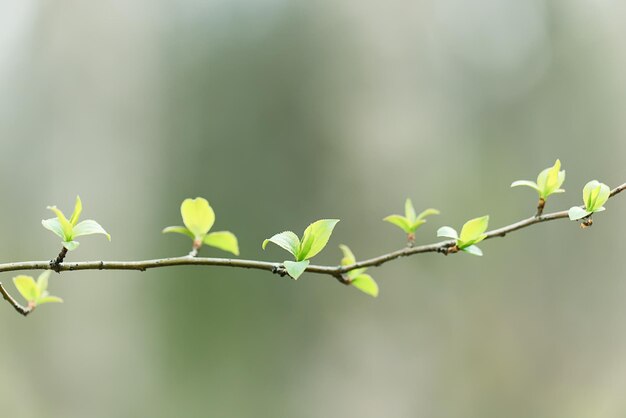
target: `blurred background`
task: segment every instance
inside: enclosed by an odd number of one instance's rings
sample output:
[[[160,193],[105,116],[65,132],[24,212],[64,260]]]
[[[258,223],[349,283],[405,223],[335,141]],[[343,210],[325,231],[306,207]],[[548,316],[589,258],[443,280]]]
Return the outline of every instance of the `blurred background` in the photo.
[[[314,260],[319,264],[338,264],[340,243],[347,243],[361,259],[403,247],[404,234],[380,219],[403,210],[404,198],[411,197],[418,211],[432,206],[442,211],[419,230],[417,243],[433,242],[439,225],[459,227],[468,219],[490,213],[493,228],[533,215],[537,196],[530,188],[509,189],[512,180],[531,179],[560,157],[567,172],[566,193],[549,198],[547,210],[562,210],[581,203],[582,185],[595,178],[613,187],[626,181],[624,158],[626,150],[626,3],[618,1],[423,0],[419,1],[145,0],[107,2],[6,0],[0,2],[0,185],[2,192],[0,262],[51,259],[61,250],[58,238],[42,228],[39,220],[53,216],[45,207],[54,204],[70,213],[77,193],[84,202],[84,219],[95,218],[113,235],[111,244],[100,236],[86,237],[68,260],[127,260],[184,255],[190,250],[188,238],[160,234],[163,227],[180,223],[179,205],[185,197],[207,197],[217,214],[215,230],[229,229],[239,236],[242,258],[283,261],[286,253],[275,247],[261,251],[261,240],[287,228],[300,234],[308,223],[320,218],[341,218],[327,249]],[[218,268],[171,268],[140,272],[91,271],[53,275],[49,288],[66,303],[45,306],[23,319],[6,303],[0,304],[0,408],[3,416],[24,417],[513,417],[622,417],[626,415],[626,275],[623,263],[626,197],[618,197],[587,231],[565,221],[543,224],[481,245],[485,257],[419,255],[370,270],[382,289],[376,300],[329,278],[306,274],[297,282],[263,272]],[[219,250],[203,248],[201,256],[229,256]],[[15,295],[10,272],[0,278]]]

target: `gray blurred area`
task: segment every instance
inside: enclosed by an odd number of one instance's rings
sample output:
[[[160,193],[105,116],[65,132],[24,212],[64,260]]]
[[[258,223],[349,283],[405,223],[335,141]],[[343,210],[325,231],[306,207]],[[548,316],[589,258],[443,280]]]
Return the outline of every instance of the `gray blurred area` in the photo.
[[[179,204],[186,197],[205,196],[217,213],[216,230],[229,229],[239,236],[242,257],[281,262],[287,254],[276,247],[261,251],[261,240],[287,228],[299,233],[318,218],[341,218],[327,249],[314,260],[334,265],[340,260],[339,243],[347,243],[361,259],[403,247],[404,234],[380,219],[402,210],[405,197],[411,197],[418,211],[432,206],[442,211],[419,230],[418,243],[433,242],[439,225],[459,227],[470,218],[490,213],[493,228],[533,214],[537,196],[530,188],[509,189],[512,180],[531,179],[560,157],[567,174],[564,194],[550,197],[547,210],[562,210],[581,203],[582,185],[595,178],[613,187],[626,181],[626,3],[618,1],[460,0],[384,1],[325,0],[310,2],[280,0],[76,1],[4,0],[0,2],[0,262],[52,259],[60,249],[59,239],[41,227],[40,220],[52,216],[45,206],[55,204],[70,213],[76,194],[82,196],[85,218],[97,219],[112,235],[111,244],[99,236],[84,238],[70,260],[134,260],[187,254],[190,244],[186,237],[160,234],[163,227],[180,223]],[[44,305],[27,318],[17,315],[7,303],[0,304],[0,414],[4,417],[251,417],[602,418],[626,416],[626,281],[624,251],[626,195],[610,201],[588,231],[564,221],[545,224],[481,244],[485,257],[425,255],[402,259],[370,271],[382,287],[379,299],[372,299],[329,278],[306,274],[296,282],[263,272],[218,268],[175,268],[138,272],[91,271],[51,276],[50,290],[66,299],[63,305]],[[203,248],[200,255],[229,256],[217,250]],[[0,279],[15,294],[9,272]]]

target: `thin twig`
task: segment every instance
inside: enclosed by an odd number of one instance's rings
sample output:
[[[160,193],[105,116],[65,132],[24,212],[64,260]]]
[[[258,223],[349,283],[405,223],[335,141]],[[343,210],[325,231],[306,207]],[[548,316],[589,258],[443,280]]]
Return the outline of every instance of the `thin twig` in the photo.
[[[94,270],[135,270],[144,271],[148,269],[166,267],[190,265],[203,266],[219,266],[263,270],[284,276],[287,272],[281,263],[239,259],[195,257],[188,255],[180,257],[134,261],[93,261],[56,263],[49,261],[31,261],[0,264],[0,272],[27,270],[47,270],[52,269],[58,272],[67,271]],[[345,266],[333,266],[309,265],[305,270],[310,273],[329,275],[345,284],[349,284],[345,277],[346,273],[353,270],[368,267],[379,266],[395,259],[421,253],[433,252],[446,254],[455,253],[455,240],[447,240],[440,242],[417,246],[405,247],[396,251]],[[568,218],[568,211],[558,211],[528,218],[497,229],[486,232],[486,239],[505,236],[510,233],[539,223]],[[19,312],[24,315],[30,313],[31,309],[20,306],[7,292],[0,283],[0,292],[9,303]],[[626,189],[626,182],[611,191],[610,198]]]
[[[14,308],[17,312],[24,316],[26,316],[30,313],[32,312],[33,308],[31,307],[24,307],[19,304],[6,290],[2,284],[1,282],[0,285],[0,292],[5,300],[7,300]]]

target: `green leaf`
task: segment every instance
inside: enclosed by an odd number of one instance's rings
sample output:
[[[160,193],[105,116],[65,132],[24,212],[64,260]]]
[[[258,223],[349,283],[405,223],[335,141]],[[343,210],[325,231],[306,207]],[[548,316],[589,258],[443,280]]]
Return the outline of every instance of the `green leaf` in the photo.
[[[239,252],[238,242],[236,236],[232,233],[228,231],[221,231],[217,232],[208,233],[203,240],[204,244],[232,253],[238,256]]]
[[[577,220],[585,217],[589,215],[591,213],[589,212],[588,212],[582,208],[577,206],[576,206],[569,208],[568,215],[570,220]]]
[[[437,234],[438,237],[444,237],[453,239],[457,240],[458,239],[458,235],[457,231],[452,228],[448,226],[443,226],[438,229]]]
[[[65,237],[64,232],[58,218],[49,218],[51,219],[42,220],[41,222],[44,227],[45,228],[51,231],[61,238],[63,240],[65,240]]]
[[[81,200],[79,196],[77,196],[74,210],[71,216],[69,221],[72,226],[75,226],[77,223],[79,218],[82,211],[82,204]]]
[[[539,193],[540,197],[545,198],[554,193],[559,193],[564,191],[559,189],[565,179],[565,171],[559,171],[561,167],[561,163],[559,159],[557,159],[552,167],[544,169],[538,176],[537,181],[537,185],[539,188]]]
[[[57,216],[57,218],[61,227],[63,235],[63,239],[66,241],[71,241],[73,238],[72,234],[73,230],[73,227],[62,212],[55,206],[49,206],[48,209],[54,212]]]
[[[343,257],[340,264],[343,266],[351,265],[355,263],[356,259],[353,253],[347,245],[341,244],[339,246],[343,254]]]
[[[295,257],[298,252],[300,244],[300,240],[294,232],[290,231],[286,231],[276,234],[270,238],[263,241],[262,248],[265,249],[268,243],[271,242],[277,245],[291,253]]]
[[[195,238],[194,234],[185,227],[183,226],[169,226],[171,227],[167,227],[162,230],[162,233],[177,233],[185,235],[189,237],[193,240]]]
[[[316,255],[325,247],[329,240],[335,225],[340,221],[337,219],[322,219],[311,224],[305,229],[298,253],[297,258],[299,260],[310,259]]]
[[[377,284],[371,276],[367,274],[361,274],[361,275],[354,277],[350,283],[353,286],[365,293],[373,297],[377,297],[379,293],[379,289]]]
[[[586,184],[583,190],[583,199],[585,203],[587,211],[592,212],[598,211],[597,209],[602,207],[606,202],[609,198],[610,194],[610,189],[607,185],[596,180],[592,180]]]
[[[416,213],[414,207],[410,198],[407,198],[405,202],[405,217],[409,224],[413,224],[417,218]]]
[[[460,248],[465,247],[469,245],[477,243],[481,241],[486,237],[484,233],[487,229],[489,220],[489,216],[487,214],[486,216],[475,218],[468,221],[463,225],[460,235],[458,245]]]
[[[470,254],[478,256],[482,256],[483,254],[482,250],[478,247],[475,245],[471,245],[461,248],[461,250]]]
[[[352,265],[356,263],[356,259],[354,255],[348,246],[342,244],[339,246],[342,251],[344,256],[342,259],[340,264],[343,266],[347,266]],[[358,269],[351,270],[346,273],[348,277],[353,278],[365,272],[368,268],[360,268]]]
[[[185,199],[181,205],[181,213],[184,224],[187,228],[187,229],[193,233],[195,238],[199,238],[201,239],[206,235],[213,225],[215,220],[215,215],[207,200],[203,198],[198,197],[195,199]]]
[[[47,303],[63,303],[63,301],[61,298],[54,296],[43,296],[45,297],[41,297],[36,300],[36,305],[39,305]]]
[[[439,215],[440,213],[440,211],[436,209],[430,208],[423,211],[418,215],[416,219],[418,220],[422,220],[423,219],[427,216],[435,215]]]
[[[303,261],[294,262],[290,261],[284,261],[285,268],[290,276],[296,281],[300,276],[306,269],[309,264],[309,260],[305,260]]]
[[[403,230],[407,234],[412,232],[411,226],[412,226],[410,222],[407,219],[407,218],[400,215],[389,215],[383,219],[383,221],[388,222],[397,226]]]
[[[46,270],[40,274],[37,280],[37,285],[39,289],[40,294],[44,294],[47,290],[48,284],[48,280],[51,273],[51,270]]]
[[[525,180],[520,180],[513,182],[510,187],[525,186],[527,186],[532,188],[539,192],[540,192],[540,190],[536,183],[531,181]]]
[[[64,247],[70,251],[72,251],[76,249],[79,245],[80,243],[76,241],[66,241],[62,242],[62,244]]]
[[[86,236],[84,235],[100,234],[105,235],[110,242],[111,236],[104,229],[100,224],[93,220],[84,220],[79,223],[74,227],[73,232],[73,237]]]
[[[32,276],[20,275],[13,278],[13,282],[20,294],[29,302],[35,302],[40,295],[39,288]]]

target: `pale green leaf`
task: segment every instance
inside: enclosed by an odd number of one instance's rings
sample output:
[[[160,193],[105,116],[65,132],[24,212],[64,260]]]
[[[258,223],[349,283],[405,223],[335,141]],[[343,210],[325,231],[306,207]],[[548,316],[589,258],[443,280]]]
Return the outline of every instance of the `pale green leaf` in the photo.
[[[322,219],[311,224],[305,229],[299,251],[297,256],[298,260],[310,259],[319,253],[327,244],[334,228],[339,221],[338,219]]]
[[[46,270],[40,274],[37,280],[37,285],[41,294],[43,295],[47,290],[49,277],[51,273],[51,270]]]
[[[482,256],[483,254],[482,250],[478,247],[475,245],[471,245],[461,248],[461,250],[470,254],[478,256]]]
[[[539,192],[540,190],[536,183],[531,181],[525,180],[519,180],[514,182],[513,182],[510,187],[525,186],[531,187],[532,188]]]
[[[458,235],[457,231],[452,228],[448,226],[442,226],[444,227],[440,227],[437,231],[437,236],[440,237],[444,237],[453,239],[457,240],[458,239]]]
[[[277,245],[286,250],[295,256],[297,255],[300,245],[300,241],[296,234],[291,231],[285,231],[274,235],[274,236],[263,241],[262,248],[265,249],[268,243],[271,242]]]
[[[64,247],[70,251],[72,251],[76,249],[79,245],[80,243],[76,241],[66,241],[62,242],[62,244]]]
[[[577,220],[585,217],[589,215],[591,213],[589,212],[588,212],[584,209],[580,207],[576,206],[570,208],[568,212],[568,216],[570,220]]]
[[[593,212],[597,212],[599,208],[603,206],[608,200],[610,196],[610,189],[606,184],[600,183],[600,189],[597,197],[594,203]]]
[[[399,215],[391,215],[384,218],[383,221],[388,222],[397,226],[403,230],[407,234],[412,232],[411,228],[411,224],[406,217]]]
[[[82,211],[82,204],[81,200],[79,196],[77,196],[74,210],[71,216],[69,221],[72,226],[76,225],[79,219],[80,215]]]
[[[411,233],[416,231],[419,227],[425,223],[426,223],[426,220],[421,219],[417,219],[411,226],[410,231],[411,229]]]
[[[565,177],[565,171],[562,176],[558,175],[560,174],[561,163],[559,159],[557,159],[554,165],[549,169],[545,180],[544,191],[544,198],[548,196],[554,192],[554,190],[558,189],[562,183],[558,183],[562,178],[563,182]]]
[[[73,238],[73,227],[62,212],[55,206],[49,206],[48,209],[54,212],[57,216],[57,218],[61,227],[63,235],[63,239],[66,241],[71,241]]]
[[[21,295],[29,302],[34,302],[40,295],[39,288],[32,276],[20,275],[13,278],[14,284]]]
[[[93,220],[84,220],[79,223],[74,227],[73,236],[76,237],[95,234],[101,234],[106,236],[110,242],[111,236],[104,229],[100,224]]]
[[[405,202],[405,216],[409,224],[410,224],[414,223],[417,217],[416,218],[416,213],[414,207],[410,198],[407,198]]]
[[[45,297],[41,297],[36,300],[36,305],[39,305],[47,303],[63,303],[63,301],[60,297],[54,296],[43,296]]]
[[[169,226],[171,227],[167,227],[162,230],[162,233],[177,233],[185,235],[191,238],[191,239],[195,239],[195,238],[194,234],[185,227],[183,226]]]
[[[202,238],[206,235],[213,225],[215,220],[215,215],[213,210],[206,199],[199,197],[195,199],[185,199],[181,205],[181,213],[184,224],[187,228],[187,229],[193,233],[195,238]]]
[[[285,268],[290,276],[296,281],[300,276],[306,269],[309,264],[309,260],[305,260],[303,261],[294,262],[292,261],[284,261]]]
[[[353,253],[347,245],[341,244],[339,246],[343,254],[343,257],[341,261],[341,265],[344,266],[351,265],[355,263],[356,259]]]
[[[371,276],[367,274],[362,274],[351,279],[350,284],[365,293],[373,297],[377,297],[379,293],[379,289],[377,284]]]
[[[430,208],[423,211],[417,216],[417,220],[423,220],[425,217],[433,215],[439,215],[440,213],[440,211],[436,209]]]
[[[207,234],[203,240],[204,244],[232,253],[238,256],[239,254],[238,240],[234,234],[228,231],[220,231],[218,232],[214,232]]]
[[[49,218],[51,219],[42,220],[41,222],[44,227],[45,228],[51,231],[61,238],[63,240],[67,239],[65,238],[64,232],[58,218]]]
[[[475,218],[468,221],[463,225],[460,235],[459,240],[459,246],[467,246],[464,244],[470,244],[476,243],[484,239],[484,232],[488,229],[489,216],[487,215],[481,217]]]

